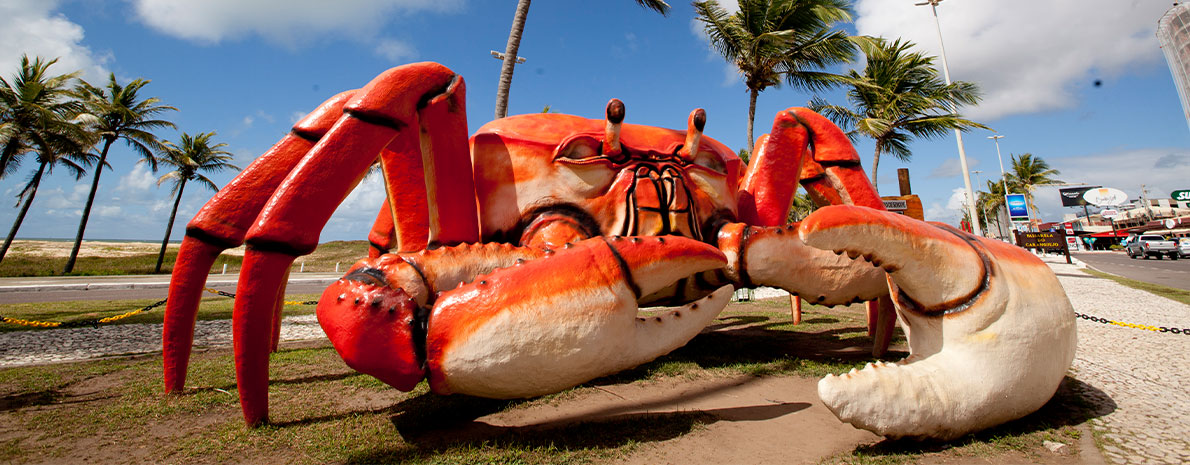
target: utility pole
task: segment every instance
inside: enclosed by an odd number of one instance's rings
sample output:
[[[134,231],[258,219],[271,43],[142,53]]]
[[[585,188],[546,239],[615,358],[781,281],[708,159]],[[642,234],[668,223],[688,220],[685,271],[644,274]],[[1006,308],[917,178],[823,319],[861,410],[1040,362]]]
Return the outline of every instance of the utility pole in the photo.
[[[975,202],[963,141],[960,129],[955,129],[961,167],[963,174],[966,192],[967,200],[968,215],[972,218],[976,218]],[[939,3],[944,0],[927,0],[923,2],[914,4],[918,6],[930,5],[931,6],[940,43],[944,76],[946,85],[950,85],[951,81],[942,34],[936,8]],[[982,235],[981,229],[977,223],[972,226],[974,235]]]

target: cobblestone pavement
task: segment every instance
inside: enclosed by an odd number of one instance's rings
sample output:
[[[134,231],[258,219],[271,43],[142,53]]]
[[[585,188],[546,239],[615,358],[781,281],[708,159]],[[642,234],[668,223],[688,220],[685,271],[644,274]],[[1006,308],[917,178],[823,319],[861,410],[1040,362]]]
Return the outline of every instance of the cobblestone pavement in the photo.
[[[1190,357],[1190,335],[1155,332],[1077,319],[1078,345],[1073,367],[1074,377],[1097,392],[1091,396],[1106,414],[1091,421],[1091,427],[1108,441],[1102,448],[1106,459],[1119,464],[1190,463],[1190,418],[1186,409],[1190,404],[1190,380],[1186,373],[1186,362]],[[1115,321],[1155,326],[1190,328],[1190,306],[1083,273],[1078,266],[1066,264],[1064,258],[1045,257],[1047,262],[1058,276],[1076,312]]]
[[[1185,364],[1190,358],[1190,336],[1109,325],[1077,319],[1079,345],[1072,371],[1084,385],[1084,393],[1096,403],[1103,414],[1090,423],[1105,438],[1104,455],[1110,461],[1121,464],[1190,463],[1190,421],[1186,410],[1190,403],[1190,393]],[[161,324],[151,325],[124,325],[39,331],[23,331],[0,334],[0,368],[24,365],[88,359],[114,355],[160,352]],[[1076,312],[1123,322],[1166,327],[1190,328],[1190,306],[1085,274],[1075,265],[1065,264],[1063,258],[1043,257],[1059,277]],[[227,346],[231,344],[230,320],[197,322],[195,340],[197,346]],[[283,341],[325,338],[313,315],[284,318],[281,337]],[[752,298],[775,297],[765,293],[759,293]]]
[[[33,331],[23,331],[0,334],[0,368],[15,366],[92,359],[106,356],[160,352],[162,324],[107,325],[109,326]],[[231,320],[197,321],[193,344],[200,347],[231,346]],[[326,337],[312,314],[283,318],[281,341],[307,340]]]

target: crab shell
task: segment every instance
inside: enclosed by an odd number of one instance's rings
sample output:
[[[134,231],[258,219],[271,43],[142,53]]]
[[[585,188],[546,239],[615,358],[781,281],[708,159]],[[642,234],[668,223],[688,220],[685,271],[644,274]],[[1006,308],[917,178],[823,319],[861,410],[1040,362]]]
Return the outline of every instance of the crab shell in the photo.
[[[552,211],[564,214],[589,236],[606,235],[678,235],[703,240],[713,237],[713,221],[720,218],[735,220],[736,198],[742,163],[724,144],[703,136],[694,155],[685,154],[688,132],[625,123],[619,128],[620,154],[604,154],[605,121],[560,114],[535,114],[508,117],[483,125],[471,139],[473,165],[484,169],[475,171],[475,184],[483,238],[517,240],[533,232],[532,219]]]

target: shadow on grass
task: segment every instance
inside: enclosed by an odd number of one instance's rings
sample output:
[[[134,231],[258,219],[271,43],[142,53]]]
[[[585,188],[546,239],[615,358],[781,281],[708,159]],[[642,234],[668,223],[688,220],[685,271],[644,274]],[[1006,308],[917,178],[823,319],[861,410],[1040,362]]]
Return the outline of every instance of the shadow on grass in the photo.
[[[1027,434],[1070,426],[1078,426],[1092,419],[1101,417],[1112,413],[1118,405],[1103,391],[1067,375],[1063,380],[1053,398],[1036,412],[1005,424],[947,442],[933,441],[919,441],[911,439],[886,439],[875,444],[859,446],[852,452],[853,456],[875,458],[914,455],[944,451],[961,447],[974,443],[996,442],[1000,438],[1021,436]]]
[[[58,401],[63,395],[58,389],[49,389],[38,391],[21,393],[0,397],[0,412],[5,412],[22,409],[28,407],[52,404]]]

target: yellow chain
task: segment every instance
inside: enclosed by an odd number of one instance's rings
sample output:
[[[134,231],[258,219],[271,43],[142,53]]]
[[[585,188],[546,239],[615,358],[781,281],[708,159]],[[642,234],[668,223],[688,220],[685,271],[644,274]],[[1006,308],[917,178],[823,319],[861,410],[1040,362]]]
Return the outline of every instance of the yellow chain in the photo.
[[[28,320],[15,318],[11,318],[0,316],[0,323],[7,323],[20,326],[33,327],[53,328],[63,326],[62,322]],[[115,322],[124,319],[143,313],[146,308],[142,308],[123,313],[118,315],[98,319],[96,323],[105,324]],[[223,296],[235,297],[234,295],[211,288],[205,287],[202,289],[207,292]],[[307,302],[295,301],[284,301],[284,305],[307,305]]]

